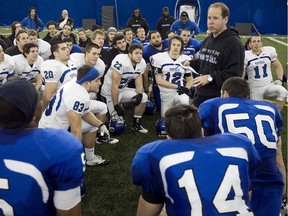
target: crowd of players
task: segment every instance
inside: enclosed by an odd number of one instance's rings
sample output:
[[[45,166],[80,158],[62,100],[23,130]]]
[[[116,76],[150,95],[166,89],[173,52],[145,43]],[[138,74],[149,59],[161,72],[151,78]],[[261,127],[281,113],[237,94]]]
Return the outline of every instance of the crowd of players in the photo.
[[[1,120],[1,142],[9,142],[12,138],[4,130],[17,131],[33,127],[63,129],[74,135],[78,142],[66,134],[58,134],[53,130],[47,132],[43,130],[30,134],[31,138],[41,136],[47,142],[75,142],[75,149],[66,146],[67,151],[71,151],[71,158],[53,168],[52,175],[57,175],[57,169],[64,169],[62,176],[55,177],[60,183],[53,189],[48,187],[42,175],[36,177],[13,167],[21,157],[16,160],[7,160],[0,167],[31,176],[36,179],[41,188],[44,203],[51,202],[51,197],[45,195],[45,189],[54,194],[54,204],[60,216],[63,210],[80,215],[80,186],[79,182],[83,181],[83,163],[89,166],[109,164],[109,160],[95,154],[95,143],[104,143],[115,144],[120,141],[109,134],[119,134],[125,131],[125,107],[134,107],[132,127],[135,132],[148,133],[141,120],[149,104],[159,112],[161,116],[156,127],[157,133],[177,141],[157,142],[140,149],[135,156],[132,167],[134,184],[142,186],[143,192],[139,200],[138,215],[158,215],[162,209],[170,215],[205,215],[237,212],[241,215],[279,215],[283,196],[286,190],[286,174],[281,151],[282,144],[280,134],[283,123],[280,112],[287,101],[287,91],[282,85],[284,77],[283,68],[273,47],[263,47],[260,35],[251,36],[246,52],[235,29],[226,27],[230,11],[223,3],[215,3],[208,8],[208,33],[205,41],[199,41],[192,37],[197,31],[184,28],[166,32],[167,39],[162,39],[163,32],[153,31],[145,32],[146,25],[125,29],[122,35],[112,26],[106,32],[101,28],[93,31],[90,39],[82,28],[77,34],[73,32],[73,21],[64,9],[58,23],[51,21],[47,23],[48,33],[43,39],[39,39],[37,29],[22,29],[21,22],[13,22],[12,27],[11,41],[0,45],[0,109],[17,109],[21,112],[16,115],[20,120],[14,125],[8,125],[16,119]],[[201,154],[202,142],[207,144],[215,154],[208,164],[216,164],[220,171],[210,172],[211,176],[207,178],[197,171],[197,166],[208,156],[207,152]],[[244,134],[249,138],[217,135],[207,139],[201,138],[201,123],[206,136],[225,133]],[[205,192],[204,185],[213,184],[205,182],[216,176],[223,178]],[[178,143],[177,139],[193,139],[198,138],[191,147],[186,143]],[[7,196],[6,207],[2,208],[5,215],[13,211],[8,204],[11,197]],[[40,156],[49,157],[53,149],[49,147],[46,156],[41,150],[41,146],[37,146]],[[276,106],[269,102],[261,101],[265,97],[276,97]],[[33,161],[17,164],[24,169],[33,165]],[[77,167],[79,175],[65,185]],[[271,63],[276,69],[277,80],[273,81]],[[8,92],[13,92],[17,95],[16,89],[23,98],[14,98]],[[38,215],[51,215],[55,213],[55,209],[45,214],[39,210]],[[84,146],[84,153],[79,153],[79,140]],[[235,145],[223,146],[222,142],[231,143],[235,139]],[[252,198],[247,196],[252,181]],[[189,16],[184,11],[178,21]],[[5,179],[0,189],[9,187]],[[24,143],[29,142],[21,133],[18,140],[25,139]],[[139,18],[139,10],[133,11],[134,15]],[[51,168],[58,162],[51,159]],[[27,99],[25,89],[32,97]],[[73,157],[75,163],[67,164]],[[217,169],[213,166],[202,169]],[[178,196],[183,197],[184,201],[179,201]],[[27,83],[34,83],[34,89]],[[221,168],[220,161],[226,161]],[[10,153],[7,149],[4,158]],[[163,9],[163,14],[167,12],[167,8]],[[25,99],[30,106],[20,104],[25,104]],[[245,80],[246,73],[249,84]],[[44,106],[40,106],[40,98]],[[170,167],[174,168],[170,171],[166,171]],[[178,188],[186,188],[184,192]],[[224,158],[215,155],[221,154]]]

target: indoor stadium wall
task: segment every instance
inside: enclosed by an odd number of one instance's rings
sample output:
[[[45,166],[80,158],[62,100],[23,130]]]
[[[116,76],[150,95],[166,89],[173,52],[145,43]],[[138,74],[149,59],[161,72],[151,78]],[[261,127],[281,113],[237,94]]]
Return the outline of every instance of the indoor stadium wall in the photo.
[[[28,13],[28,9],[32,6],[36,8],[40,18],[45,23],[51,20],[56,20],[60,17],[62,9],[67,9],[69,12],[69,16],[73,18],[75,22],[75,27],[82,27],[82,19],[95,19],[98,25],[102,25],[102,6],[114,6],[114,25],[119,29],[125,28],[127,19],[131,17],[134,8],[139,7],[143,17],[147,20],[150,25],[150,29],[154,29],[157,21],[161,14],[161,10],[164,6],[168,6],[170,10],[170,14],[174,16],[174,10],[176,1],[158,0],[159,1],[151,0],[80,0],[50,0],[46,1],[40,0],[27,0],[23,1],[15,0],[1,0],[1,6],[0,25],[10,26],[13,21],[17,20],[21,21]],[[231,14],[228,25],[235,26],[236,23],[253,23],[261,34],[276,34],[287,35],[287,3],[283,0],[249,0],[241,1],[221,0],[230,8]],[[215,2],[215,0],[201,0],[200,3],[201,12],[200,27],[202,31],[206,31],[207,9],[210,4]]]

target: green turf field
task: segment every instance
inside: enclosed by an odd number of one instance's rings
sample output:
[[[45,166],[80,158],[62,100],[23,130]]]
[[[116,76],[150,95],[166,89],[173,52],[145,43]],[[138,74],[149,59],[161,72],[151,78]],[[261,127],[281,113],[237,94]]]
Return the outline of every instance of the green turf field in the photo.
[[[129,216],[135,215],[136,211],[139,194],[141,193],[140,188],[138,188],[132,184],[131,171],[131,162],[136,151],[144,144],[158,139],[155,130],[155,123],[159,117],[159,112],[151,116],[143,116],[143,125],[150,130],[148,134],[142,134],[134,132],[129,128],[132,120],[132,111],[127,109],[126,118],[126,132],[122,135],[116,138],[120,138],[120,143],[113,145],[104,144],[96,146],[96,153],[111,160],[110,164],[105,166],[91,167],[87,167],[85,174],[87,186],[87,191],[82,203],[83,215],[86,216]],[[275,47],[278,53],[278,57],[285,71],[287,62],[287,36],[265,36],[263,38],[263,45]],[[282,132],[284,163],[287,164],[287,105],[282,113],[284,122],[284,126]],[[10,34],[10,30],[6,28],[0,28],[0,32],[8,35]],[[242,37],[243,42],[247,41],[247,37]],[[201,39],[205,36],[201,35],[196,38]],[[41,33],[40,37],[43,37],[44,33]],[[284,85],[287,89],[287,84]],[[276,42],[278,41],[283,43]]]

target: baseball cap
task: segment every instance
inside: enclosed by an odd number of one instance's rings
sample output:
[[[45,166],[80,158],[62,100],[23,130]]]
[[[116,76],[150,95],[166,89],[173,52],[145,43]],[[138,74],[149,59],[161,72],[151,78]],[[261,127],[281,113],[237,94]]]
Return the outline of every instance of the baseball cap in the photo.
[[[34,115],[37,104],[38,97],[38,93],[34,85],[30,82],[25,79],[15,79],[17,80],[12,80],[0,85],[0,97],[14,105],[18,109],[22,112],[23,112],[25,117],[25,121],[22,128],[26,127],[31,121]],[[1,113],[1,109],[0,107],[0,111]]]
[[[180,17],[189,17],[187,12],[186,11],[182,11]]]
[[[117,33],[117,29],[114,27],[109,27],[107,31],[107,34],[111,32],[113,32]]]

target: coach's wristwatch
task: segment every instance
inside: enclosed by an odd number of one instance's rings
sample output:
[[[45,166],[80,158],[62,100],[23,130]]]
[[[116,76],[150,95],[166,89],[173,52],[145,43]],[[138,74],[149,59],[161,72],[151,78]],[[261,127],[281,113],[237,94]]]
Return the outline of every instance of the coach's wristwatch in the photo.
[[[208,81],[209,83],[213,81],[213,77],[212,79],[211,75],[208,75]]]

